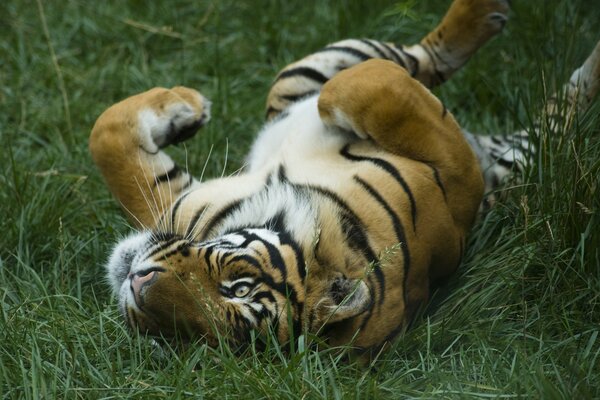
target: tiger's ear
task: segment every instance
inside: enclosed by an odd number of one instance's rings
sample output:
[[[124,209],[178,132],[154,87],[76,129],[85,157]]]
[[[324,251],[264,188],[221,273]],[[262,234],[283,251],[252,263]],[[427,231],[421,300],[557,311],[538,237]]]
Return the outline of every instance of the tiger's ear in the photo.
[[[350,279],[343,277],[337,277],[331,281],[328,289],[321,300],[316,305],[316,315],[318,316],[314,322],[320,326],[313,327],[318,329],[324,325],[341,321],[354,317],[366,311],[371,305],[372,299],[370,291],[368,287],[364,281],[359,279]]]

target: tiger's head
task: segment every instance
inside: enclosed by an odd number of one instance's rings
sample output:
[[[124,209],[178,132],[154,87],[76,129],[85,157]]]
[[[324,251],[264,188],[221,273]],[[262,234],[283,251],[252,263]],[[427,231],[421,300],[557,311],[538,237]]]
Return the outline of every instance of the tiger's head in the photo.
[[[371,303],[371,295],[368,287],[362,280],[346,278],[341,272],[323,268],[315,261],[306,262],[302,249],[286,234],[263,229],[244,229],[210,241],[196,242],[175,234],[144,232],[129,237],[116,246],[107,265],[108,278],[118,299],[121,311],[129,327],[151,335],[167,338],[180,337],[184,339],[203,338],[210,345],[217,345],[219,336],[231,343],[244,344],[249,342],[252,332],[263,336],[269,331],[275,333],[280,343],[288,341],[293,333],[295,338],[304,330],[317,334],[326,325],[355,317],[368,309]]]

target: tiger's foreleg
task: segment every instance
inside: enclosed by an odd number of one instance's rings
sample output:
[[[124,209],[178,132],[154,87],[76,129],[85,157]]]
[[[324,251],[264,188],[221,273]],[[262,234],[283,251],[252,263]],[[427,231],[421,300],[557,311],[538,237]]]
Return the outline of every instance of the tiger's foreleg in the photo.
[[[509,8],[507,0],[455,0],[439,25],[418,44],[408,47],[366,39],[349,39],[330,44],[323,49],[285,67],[278,75],[269,93],[267,101],[267,119],[272,119],[296,101],[319,92],[323,84],[343,70],[370,59],[384,59],[392,61],[406,69],[410,74],[428,87],[432,87],[443,82],[468,61],[471,56],[492,37],[501,31],[507,19]]]
[[[524,172],[524,168],[537,151],[535,145],[531,142],[527,131],[523,130],[507,135],[475,135],[465,131],[465,136],[473,148],[479,160],[484,177],[486,197],[482,208],[489,208],[495,201],[495,190],[511,176],[519,176]],[[572,122],[576,113],[586,109],[600,90],[600,40],[592,52],[583,64],[573,72],[568,82],[556,93],[548,98],[535,125],[535,129],[539,130],[545,123],[549,131],[558,133],[567,129]]]
[[[193,136],[201,126],[208,122],[210,103],[196,91],[181,87],[171,89],[155,88],[143,93],[130,97],[108,108],[97,120],[92,131],[89,144],[93,159],[100,170],[110,190],[138,227],[154,227],[158,222],[162,214],[182,192],[194,184],[194,178],[179,168],[169,156],[160,150],[168,145],[180,142]]]
[[[371,60],[341,72],[323,86],[318,102],[319,114],[326,125],[353,132],[359,137],[372,140],[388,152],[425,163],[437,171],[439,178],[446,189],[447,201],[457,225],[466,231],[471,225],[483,193],[483,183],[477,160],[454,118],[431,92],[408,74],[406,70],[389,61]]]

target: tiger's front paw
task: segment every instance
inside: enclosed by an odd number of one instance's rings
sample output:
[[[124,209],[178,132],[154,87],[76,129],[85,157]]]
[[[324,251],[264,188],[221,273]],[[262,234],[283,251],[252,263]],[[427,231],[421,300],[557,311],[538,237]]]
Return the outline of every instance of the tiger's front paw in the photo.
[[[195,135],[200,128],[209,121],[211,103],[196,90],[178,86],[171,89],[155,88],[127,100],[137,100],[138,104],[137,121],[141,145],[146,151],[153,153],[169,145],[179,143],[188,139]]]

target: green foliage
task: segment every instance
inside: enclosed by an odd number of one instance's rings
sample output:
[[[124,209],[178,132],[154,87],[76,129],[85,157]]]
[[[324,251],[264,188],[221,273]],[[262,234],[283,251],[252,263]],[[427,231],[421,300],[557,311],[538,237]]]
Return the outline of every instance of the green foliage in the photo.
[[[237,170],[262,120],[267,89],[279,67],[335,39],[364,36],[412,44],[438,21],[446,6],[440,2],[334,1],[233,0],[84,2],[80,0],[0,2],[0,132],[2,165],[0,174],[0,392],[7,398],[317,398],[492,397],[587,398],[600,397],[600,217],[600,104],[599,100],[557,139],[545,128],[535,135],[540,151],[523,184],[508,186],[500,203],[478,223],[473,232],[467,256],[457,276],[434,294],[431,304],[390,351],[381,355],[372,368],[350,361],[340,351],[313,351],[300,339],[291,355],[272,344],[265,353],[248,352],[241,358],[225,347],[211,349],[199,344],[183,352],[154,346],[149,340],[126,332],[103,277],[102,265],[112,244],[130,229],[103,184],[87,152],[87,137],[97,116],[112,103],[150,87],[182,84],[201,89],[214,103],[213,121],[192,141],[169,152],[199,174],[206,164],[206,177]],[[584,1],[537,1],[514,3],[509,26],[448,83],[436,91],[465,127],[478,132],[507,132],[519,129],[530,130],[546,93],[561,85],[591,50],[598,38],[599,9]]]

